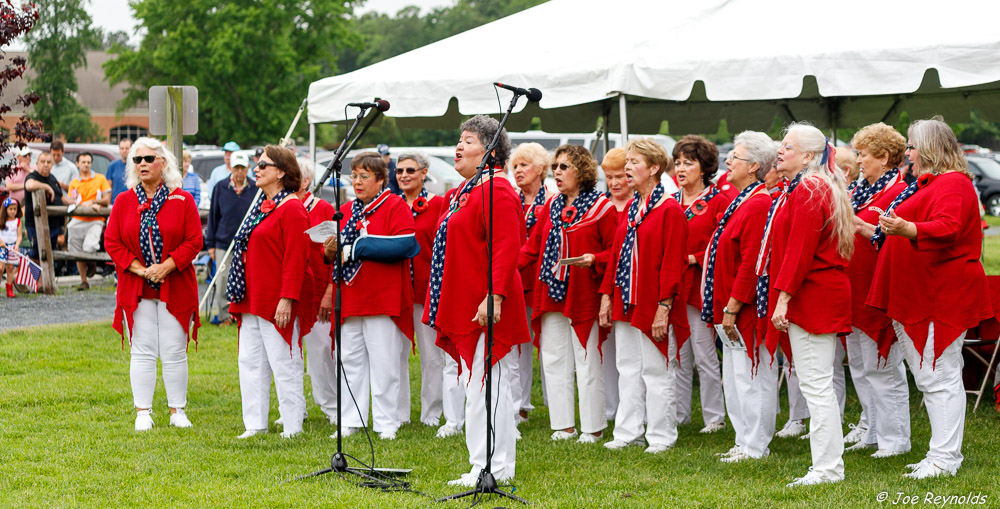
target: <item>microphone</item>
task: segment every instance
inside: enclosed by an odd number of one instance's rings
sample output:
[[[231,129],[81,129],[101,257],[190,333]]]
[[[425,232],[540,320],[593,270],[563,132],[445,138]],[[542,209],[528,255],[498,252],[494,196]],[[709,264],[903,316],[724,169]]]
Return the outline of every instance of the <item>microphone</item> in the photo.
[[[385,100],[380,99],[374,102],[349,103],[347,106],[352,107],[356,107],[364,109],[372,108],[376,108],[379,112],[384,112],[390,109],[390,103]]]
[[[535,88],[525,89],[497,82],[493,85],[515,92],[513,93],[526,96],[530,102],[538,102],[542,97],[542,92]]]

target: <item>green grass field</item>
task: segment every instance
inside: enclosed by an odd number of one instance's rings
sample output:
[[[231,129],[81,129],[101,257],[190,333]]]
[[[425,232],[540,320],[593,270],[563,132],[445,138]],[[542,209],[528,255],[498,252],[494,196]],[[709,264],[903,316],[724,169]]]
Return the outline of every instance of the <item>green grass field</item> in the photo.
[[[381,492],[353,486],[333,474],[291,483],[291,478],[328,466],[336,442],[327,437],[335,430],[312,403],[306,381],[309,412],[304,434],[290,440],[281,439],[273,425],[269,434],[244,441],[234,439],[242,430],[234,328],[204,327],[197,352],[191,344],[188,414],[196,427],[186,430],[170,429],[162,384],[158,386],[154,408],[156,427],[150,432],[134,433],[127,355],[108,322],[7,332],[0,336],[0,463],[0,507],[82,507],[161,506],[182,507],[465,507],[470,501],[438,504],[418,494]],[[926,451],[930,426],[914,390],[910,389],[914,451],[898,458],[875,460],[862,453],[846,453],[847,481],[834,485],[787,489],[784,484],[805,473],[810,463],[808,442],[795,439],[774,440],[769,459],[737,465],[722,465],[713,455],[732,446],[732,429],[708,436],[698,434],[699,423],[682,426],[676,449],[652,458],[637,447],[613,453],[598,445],[550,442],[546,408],[541,406],[537,368],[534,401],[539,407],[521,427],[524,438],[518,443],[517,493],[540,507],[835,507],[876,506],[879,492],[926,496],[983,493],[993,506],[1000,497],[997,480],[1000,462],[1000,418],[988,403],[967,418],[964,449],[966,461],[957,478],[917,481],[902,479],[903,465],[918,461]],[[394,442],[373,441],[377,466],[412,468],[411,486],[434,497],[456,492],[444,483],[469,469],[463,436],[435,439],[433,429],[418,423],[405,425]],[[345,451],[366,460],[370,454],[367,439],[357,435],[345,440]],[[419,411],[419,359],[411,357],[414,415]],[[856,422],[860,408],[850,388],[846,421]],[[484,507],[513,505],[495,499]],[[271,420],[277,418],[277,402],[273,402]]]

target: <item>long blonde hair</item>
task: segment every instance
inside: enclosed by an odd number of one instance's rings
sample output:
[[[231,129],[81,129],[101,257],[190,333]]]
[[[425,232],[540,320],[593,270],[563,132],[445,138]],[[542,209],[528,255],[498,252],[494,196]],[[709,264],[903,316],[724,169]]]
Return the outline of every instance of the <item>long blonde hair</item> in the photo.
[[[832,214],[827,223],[833,222],[833,233],[836,239],[838,255],[848,259],[852,256],[854,249],[854,212],[846,188],[846,183],[842,174],[832,172],[824,165],[823,155],[827,145],[827,139],[821,131],[813,126],[805,123],[792,123],[785,129],[785,134],[794,134],[801,150],[813,153],[813,156],[802,171],[801,179],[814,178],[824,182],[830,191]],[[832,150],[828,157],[833,159],[834,155]]]
[[[908,135],[911,142],[917,149],[921,173],[929,173],[938,174],[948,171],[955,171],[963,174],[972,179],[972,175],[968,168],[965,157],[953,131],[938,115],[930,119],[916,121],[909,126]]]

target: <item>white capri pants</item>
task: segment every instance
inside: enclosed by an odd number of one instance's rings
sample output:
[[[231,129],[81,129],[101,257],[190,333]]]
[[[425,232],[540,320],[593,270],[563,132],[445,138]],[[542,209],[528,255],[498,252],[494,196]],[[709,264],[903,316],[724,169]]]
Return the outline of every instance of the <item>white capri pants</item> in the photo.
[[[513,404],[517,410],[529,411],[535,409],[531,402],[531,389],[533,381],[533,358],[535,350],[533,345],[534,337],[534,330],[531,326],[532,316],[532,307],[526,307],[526,312],[531,342],[519,345],[515,348],[514,352],[517,356],[517,360],[512,363],[510,382]],[[544,372],[542,378],[544,385]]]
[[[337,404],[336,362],[332,355],[333,348],[332,344],[331,323],[317,320],[311,331],[303,337],[304,346],[307,353],[307,364],[312,390],[313,398],[331,424],[336,422]]]
[[[560,312],[546,312],[541,319],[542,330],[540,344],[543,354],[542,368],[546,373],[551,430],[561,430],[575,427],[575,401],[574,378],[579,389],[581,432],[594,434],[608,427],[605,412],[605,391],[600,353],[598,349],[599,338],[597,321],[595,321],[588,336],[586,350],[581,344],[568,318]]]
[[[669,341],[669,359],[658,350],[652,341],[628,322],[615,321],[613,325],[616,337],[616,359],[619,375],[619,403],[613,435],[614,439],[629,442],[635,441],[643,436],[644,417],[647,423],[645,437],[648,444],[675,445],[677,438],[674,377],[668,371],[668,364],[676,370],[676,338],[672,325],[665,341]],[[644,386],[645,393],[639,389]]]
[[[862,357],[864,362],[865,375],[870,385],[874,410],[869,418],[870,430],[874,430],[874,437],[879,449],[897,452],[908,452],[911,448],[910,436],[909,389],[904,364],[903,345],[897,340],[891,347],[884,363],[879,357],[877,343],[859,330]]]
[[[875,429],[878,417],[874,402],[874,397],[865,369],[864,354],[862,348],[862,341],[872,341],[854,326],[852,332],[845,338],[848,364],[852,381],[862,409],[857,426],[869,429],[860,441],[865,444],[872,444],[876,443]]]
[[[810,416],[810,444],[812,460],[812,469],[827,480],[842,480],[844,476],[842,419],[838,403],[838,397],[834,387],[834,361],[840,341],[835,334],[811,334],[792,322],[787,328],[799,381],[799,386],[809,408]]]
[[[755,374],[752,363],[745,349],[731,348],[724,343],[723,349],[722,376],[727,411],[735,433],[735,444],[751,457],[760,458],[769,453],[768,447],[775,433],[776,413],[775,409],[778,404],[778,392],[777,388],[778,372],[777,363],[770,362],[770,354],[763,342],[758,348],[758,363]]]
[[[186,330],[168,311],[165,303],[157,299],[141,299],[133,315],[133,328],[129,336],[130,346],[130,379],[133,393],[134,405],[137,409],[151,409],[156,382],[157,366],[157,358],[162,361],[162,374],[169,408],[180,409],[186,407],[186,395],[188,382],[187,347],[187,337]]]
[[[421,400],[420,421],[426,424],[436,426],[443,412],[443,401],[445,394],[444,384],[448,383],[460,389],[457,378],[446,380],[444,376],[445,361],[446,353],[435,344],[436,338],[436,331],[421,322],[424,306],[420,304],[415,304],[413,312],[416,337],[421,369]],[[460,399],[459,404],[464,404]]]
[[[725,409],[723,401],[723,389],[720,365],[715,342],[715,330],[701,320],[701,310],[686,304],[687,315],[692,335],[681,348],[678,369],[674,371],[677,407],[677,421],[681,423],[690,422],[692,415],[692,400],[694,369],[696,365],[699,379],[701,408],[704,425],[725,421]]]
[[[515,477],[516,446],[514,416],[515,411],[511,397],[509,372],[515,359],[513,350],[493,364],[491,371],[492,381],[491,395],[493,408],[494,436],[494,452],[491,462],[491,469],[496,480],[501,481]],[[470,473],[478,473],[485,467],[487,453],[486,444],[485,357],[485,334],[481,334],[478,339],[471,370],[462,370],[469,373],[465,387],[466,393],[466,403],[465,410],[467,421],[465,436],[471,465]]]
[[[345,396],[353,395],[354,401],[346,401],[342,403],[348,411],[342,411],[342,425],[350,427],[366,427],[370,400],[373,419],[373,430],[378,433],[397,431],[401,424],[400,418],[401,350],[410,348],[410,343],[388,315],[347,317],[342,325],[341,356],[344,371],[340,390]]]
[[[273,373],[278,400],[279,413],[286,433],[301,433],[305,406],[303,386],[303,361],[299,338],[299,325],[296,319],[290,347],[272,323],[256,315],[244,312],[239,332],[238,362],[244,426],[246,430],[266,430],[268,425],[271,379]]]
[[[799,386],[799,380],[794,362],[791,365],[787,376],[789,408],[789,420],[801,420],[810,418],[809,408]],[[833,385],[837,397],[841,415],[843,417],[846,401],[846,380],[843,365],[845,350],[839,338],[837,338],[832,364],[833,368]]]

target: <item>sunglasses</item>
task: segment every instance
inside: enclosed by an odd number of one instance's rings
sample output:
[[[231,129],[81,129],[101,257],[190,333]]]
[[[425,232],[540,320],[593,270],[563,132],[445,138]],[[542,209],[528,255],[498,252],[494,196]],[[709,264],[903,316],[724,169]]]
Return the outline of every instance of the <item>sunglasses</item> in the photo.
[[[278,165],[277,164],[268,162],[262,160],[257,163],[256,167],[260,170],[264,170],[268,167],[276,167],[277,169]]]
[[[906,148],[906,150],[916,150],[916,147],[913,145],[907,145]]]
[[[555,171],[558,169],[564,171],[565,171],[573,166],[565,163],[553,163],[551,166],[551,171]]]
[[[160,156],[154,155],[148,155],[144,156],[134,156],[132,159],[134,164],[139,164],[144,161],[147,163],[152,163]]]
[[[413,175],[418,171],[420,171],[416,168],[396,168],[395,171],[396,175],[402,175],[404,172],[409,175]]]

